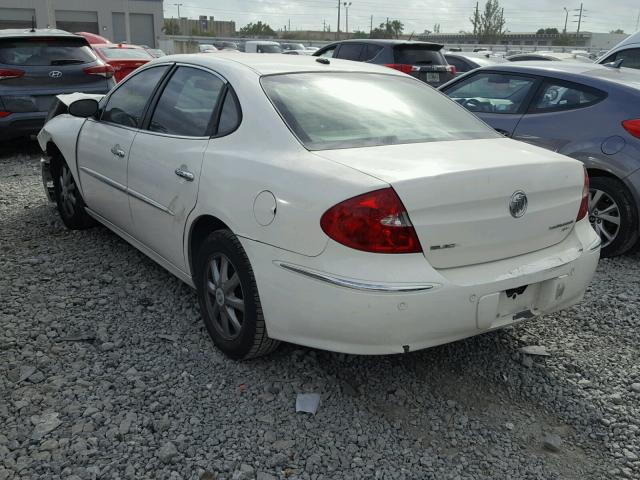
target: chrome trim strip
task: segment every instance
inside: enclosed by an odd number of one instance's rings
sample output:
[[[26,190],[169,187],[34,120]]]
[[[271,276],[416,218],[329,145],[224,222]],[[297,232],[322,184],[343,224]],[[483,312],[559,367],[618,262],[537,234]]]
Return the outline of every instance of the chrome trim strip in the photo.
[[[86,167],[79,167],[82,171],[102,182],[151,206],[157,209],[174,217],[175,213],[157,202],[136,191],[129,188],[105,176]]]
[[[134,190],[127,188],[127,193],[133,197],[159,210],[172,216],[175,216],[174,212],[165,207],[159,203]]]
[[[303,275],[307,277],[337,286],[363,291],[382,293],[408,293],[432,290],[438,287],[438,284],[392,284],[374,283],[351,279],[287,263],[278,261],[274,261],[275,264],[289,271]]]
[[[102,182],[124,193],[127,193],[127,187],[97,172],[86,167],[80,166],[80,170],[84,172]]]

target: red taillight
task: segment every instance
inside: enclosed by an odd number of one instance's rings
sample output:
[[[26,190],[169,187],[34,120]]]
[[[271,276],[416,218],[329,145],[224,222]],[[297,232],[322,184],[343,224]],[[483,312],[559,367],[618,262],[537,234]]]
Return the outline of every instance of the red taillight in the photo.
[[[0,69],[0,80],[19,78],[24,76],[25,72],[21,70],[15,69]]]
[[[402,72],[406,74],[410,74],[413,70],[413,66],[412,65],[404,64],[385,64],[385,66]]]
[[[578,213],[576,218],[576,222],[582,220],[588,214],[589,208],[590,193],[589,190],[589,179],[588,174],[586,169],[584,169],[584,183],[582,193],[582,199]]]
[[[9,116],[13,112],[4,111],[0,111],[0,118],[4,118]]]
[[[622,122],[622,124],[626,131],[632,135],[637,138],[640,138],[640,119],[634,119],[632,120],[627,120]]]
[[[96,75],[101,76],[108,79],[113,77],[115,71],[113,67],[109,65],[97,65],[99,66],[90,67],[83,69],[84,73],[91,75]]]
[[[453,65],[447,65],[447,70],[450,74],[455,75],[456,75],[457,71],[456,67]]]
[[[335,241],[354,249],[364,251],[378,253],[418,253],[423,251],[414,228],[411,223],[405,208],[400,199],[392,188],[386,188],[348,199],[336,205],[325,212],[320,221],[321,227],[326,234]]]

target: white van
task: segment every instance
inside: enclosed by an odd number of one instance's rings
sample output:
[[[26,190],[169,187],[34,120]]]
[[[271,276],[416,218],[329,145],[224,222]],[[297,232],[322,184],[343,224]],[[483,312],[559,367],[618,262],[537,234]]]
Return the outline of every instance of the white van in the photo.
[[[245,44],[245,53],[282,53],[283,50],[278,42],[268,41],[247,41]]]

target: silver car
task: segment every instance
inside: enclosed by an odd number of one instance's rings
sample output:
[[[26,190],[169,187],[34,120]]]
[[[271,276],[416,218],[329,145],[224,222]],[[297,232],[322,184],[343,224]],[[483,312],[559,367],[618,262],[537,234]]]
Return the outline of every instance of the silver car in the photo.
[[[601,236],[603,244],[602,255],[611,257],[622,254],[633,248],[639,238],[640,181],[640,71],[578,62],[532,62],[528,63],[508,63],[477,69],[442,86],[441,90],[505,136],[543,147],[582,161],[588,169],[591,187],[590,220],[594,228]]]

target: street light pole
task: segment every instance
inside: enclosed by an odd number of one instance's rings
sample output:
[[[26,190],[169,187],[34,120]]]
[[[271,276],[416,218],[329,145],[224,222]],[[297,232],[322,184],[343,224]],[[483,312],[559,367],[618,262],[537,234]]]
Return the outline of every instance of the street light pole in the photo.
[[[349,7],[351,6],[352,2],[346,2],[346,0],[343,4],[345,8],[346,18],[346,30],[347,36],[349,35],[348,16]]]
[[[566,14],[565,17],[565,22],[564,26],[563,33],[566,34],[569,11],[566,7],[563,7],[564,10]]]
[[[340,16],[341,4],[341,0],[338,0],[337,4],[338,6],[337,26],[336,35],[336,40],[340,40]]]
[[[182,18],[180,16],[180,6],[181,6],[185,5],[181,3],[176,3],[173,5],[177,7],[177,11],[178,19]]]

